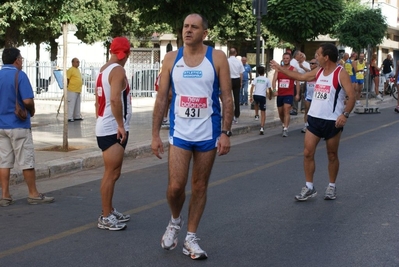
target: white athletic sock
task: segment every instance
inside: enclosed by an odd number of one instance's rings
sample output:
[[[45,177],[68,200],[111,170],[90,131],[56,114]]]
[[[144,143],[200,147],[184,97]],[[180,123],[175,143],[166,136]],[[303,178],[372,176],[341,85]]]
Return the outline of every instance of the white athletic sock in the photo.
[[[329,183],[329,186],[334,187],[335,187],[335,183]]]
[[[196,233],[188,232],[187,233],[185,240],[188,240],[196,237]]]
[[[181,222],[181,217],[180,216],[177,218],[173,218],[173,216],[171,216],[171,222],[174,224],[180,224]]]
[[[306,182],[306,187],[310,189],[311,191],[313,188],[313,183],[309,182]]]

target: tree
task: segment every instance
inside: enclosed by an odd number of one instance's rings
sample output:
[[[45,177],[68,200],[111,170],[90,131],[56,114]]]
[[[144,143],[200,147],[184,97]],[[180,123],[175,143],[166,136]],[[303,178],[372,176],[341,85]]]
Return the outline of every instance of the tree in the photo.
[[[281,39],[290,43],[294,44],[296,48],[300,49],[301,45],[309,40],[313,40],[319,36],[331,33],[334,25],[339,17],[343,9],[342,4],[342,0],[314,0],[308,1],[286,0],[268,0],[267,15],[262,17],[262,23],[266,26],[269,31]]]
[[[1,47],[15,47],[21,45],[23,42],[21,34],[21,26],[25,20],[31,19],[31,12],[32,8],[21,0],[15,1],[1,1],[0,12],[0,43]]]
[[[244,41],[256,39],[257,30],[256,25],[257,24],[256,17],[252,11],[252,0],[238,0],[229,5],[228,4],[229,11],[222,17],[218,21],[209,34],[209,37],[212,41],[224,43],[228,41],[232,41],[238,44]],[[268,31],[265,26],[261,25],[261,34],[265,41],[265,46],[271,48],[278,47],[282,43],[280,39]]]
[[[348,11],[337,24],[335,30],[336,34],[332,35],[337,38],[342,45],[351,47],[356,51],[362,51],[360,50],[369,46],[373,47],[382,43],[388,26],[386,21],[379,8],[373,9],[363,5],[352,4],[348,6],[349,13]]]
[[[191,13],[199,13],[205,16],[207,19],[211,28],[229,11],[229,7],[233,2],[233,0],[204,0],[200,1],[184,0],[136,0],[129,2],[130,10],[134,10],[138,9],[140,22],[147,24],[161,24],[165,23],[170,26],[177,37],[177,43],[179,47],[183,45],[182,36],[181,37],[183,22],[186,16]],[[240,1],[242,0],[235,0]]]

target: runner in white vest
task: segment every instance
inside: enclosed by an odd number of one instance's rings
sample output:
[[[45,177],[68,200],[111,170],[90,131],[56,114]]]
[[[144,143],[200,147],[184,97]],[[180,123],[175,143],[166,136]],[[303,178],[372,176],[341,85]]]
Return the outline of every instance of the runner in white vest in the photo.
[[[208,33],[208,24],[205,18],[197,13],[186,16],[183,26],[182,35],[185,46],[178,50],[167,53],[163,63],[159,88],[153,114],[152,151],[159,159],[164,151],[162,141],[159,135],[163,115],[168,103],[168,92],[171,85],[172,101],[170,109],[169,164],[169,176],[167,194],[167,198],[172,215],[161,241],[161,246],[168,251],[176,247],[178,239],[178,234],[183,225],[181,212],[185,199],[185,191],[191,159],[193,159],[191,196],[188,215],[187,234],[183,246],[183,253],[194,259],[207,259],[207,253],[199,246],[196,232],[205,207],[208,182],[216,154],[221,155],[228,154],[230,147],[230,132],[233,115],[233,106],[229,68],[226,56],[222,51],[214,49],[202,44]],[[222,101],[223,112],[222,114],[219,99]]]
[[[306,73],[302,74],[284,69],[274,60],[270,61],[271,67],[297,80],[306,81],[311,81],[316,79],[312,101],[308,114],[308,127],[305,135],[304,154],[304,167],[306,182],[306,186],[302,188],[301,193],[295,196],[296,201],[305,201],[310,198],[316,196],[317,192],[313,184],[313,177],[315,170],[315,162],[314,157],[317,145],[322,138],[326,140],[326,144],[328,159],[328,164],[329,184],[326,189],[324,199],[328,200],[332,200],[336,198],[336,188],[335,184],[339,168],[338,149],[341,134],[349,116],[355,104],[355,92],[348,73],[343,70],[342,66],[337,65],[338,57],[338,50],[335,45],[329,43],[321,44],[316,53],[315,57],[320,67]]]

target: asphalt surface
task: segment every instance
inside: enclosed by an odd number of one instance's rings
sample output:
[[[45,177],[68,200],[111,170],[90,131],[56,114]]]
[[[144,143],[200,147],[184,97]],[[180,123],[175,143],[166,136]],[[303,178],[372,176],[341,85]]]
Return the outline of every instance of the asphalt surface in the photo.
[[[36,172],[37,179],[52,178],[68,173],[100,167],[103,163],[101,152],[96,143],[95,132],[94,102],[82,102],[82,114],[85,120],[66,123],[68,127],[64,127],[64,121],[68,119],[64,117],[63,108],[59,101],[51,101],[37,100],[36,105],[36,114],[32,119],[32,131],[35,148]],[[129,158],[137,158],[150,155],[152,112],[155,98],[136,98],[132,100],[133,110],[129,139],[125,154]],[[241,106],[241,115],[237,124],[232,124],[232,131],[234,135],[240,135],[260,128],[259,121],[254,121],[254,111],[248,106]],[[266,120],[266,128],[270,129],[281,125],[278,116],[274,97],[272,101],[267,101]],[[362,101],[364,106],[377,106],[381,108],[393,107],[397,102],[391,97],[386,97],[383,102],[372,99]],[[17,184],[23,182],[22,172],[17,165],[11,171],[10,184]],[[291,126],[296,123],[303,124],[303,114],[299,112],[298,116],[291,116]],[[167,148],[168,129],[164,127],[161,131],[162,140]],[[62,147],[67,139],[69,152],[61,152],[53,147]]]
[[[56,197],[56,202],[48,205],[31,206],[27,204],[23,193],[26,189],[23,183],[10,188],[17,200],[15,204],[0,210],[0,233],[3,240],[0,244],[0,266],[203,266],[335,266],[390,267],[399,266],[398,219],[399,183],[397,179],[397,156],[399,120],[392,107],[381,109],[381,114],[351,115],[342,135],[339,152],[341,164],[337,182],[338,196],[335,201],[323,201],[324,190],[328,183],[325,144],[321,140],[316,153],[315,186],[318,192],[317,197],[301,204],[293,199],[304,184],[303,165],[303,135],[300,131],[302,123],[292,125],[289,138],[283,138],[279,127],[269,128],[264,136],[258,135],[257,129],[232,137],[232,148],[229,154],[216,159],[209,186],[207,206],[197,233],[200,238],[200,246],[208,252],[209,259],[199,262],[193,261],[181,252],[186,226],[181,231],[177,248],[172,251],[165,251],[160,246],[160,239],[165,229],[170,215],[165,195],[167,180],[167,154],[161,161],[154,156],[137,158],[127,157],[124,163],[123,173],[115,189],[114,204],[120,211],[133,215],[125,231],[114,232],[96,229],[96,220],[101,210],[99,190],[102,168],[89,169],[38,181],[38,186],[50,195]],[[187,206],[191,191],[188,183],[186,194],[187,198],[182,214],[187,219]]]
[[[97,145],[95,134],[95,124],[94,101],[82,102],[82,110],[83,121],[68,122],[67,127],[64,127],[64,120],[63,105],[58,101],[49,101],[39,100],[35,102],[36,106],[36,114],[32,119],[32,127],[33,139],[35,147],[36,171],[37,179],[57,177],[67,173],[99,167],[103,165],[101,152]],[[150,145],[151,141],[152,117],[152,112],[155,98],[138,98],[134,97],[132,101],[133,111],[128,142],[125,153],[127,157],[136,158],[151,155]],[[249,132],[251,130],[260,128],[259,121],[254,121],[254,111],[248,106],[241,106],[241,115],[237,124],[232,125],[232,130],[233,134],[238,135]],[[275,99],[267,103],[267,112],[266,127],[270,128],[280,124],[276,110],[275,103]],[[12,172],[10,183],[15,184],[23,182],[22,172],[16,165]],[[167,147],[168,135],[168,129],[164,127],[161,131],[161,137]],[[59,147],[64,145],[64,139],[68,141],[69,152],[61,152],[53,147]],[[296,116],[292,116],[292,122],[303,121],[303,114],[300,113]],[[63,137],[67,133],[67,138]]]

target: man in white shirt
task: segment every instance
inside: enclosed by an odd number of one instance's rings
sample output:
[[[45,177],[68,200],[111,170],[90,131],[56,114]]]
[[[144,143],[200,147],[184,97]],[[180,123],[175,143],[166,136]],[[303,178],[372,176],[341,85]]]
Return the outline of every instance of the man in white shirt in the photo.
[[[301,53],[301,56],[298,63],[299,65],[298,72],[303,74],[304,73],[311,71],[311,68],[309,62],[306,61],[306,55],[303,53]],[[306,83],[301,81],[300,84],[300,102],[301,100],[300,109],[303,114],[305,111],[305,103],[306,87]],[[297,108],[298,106],[298,101],[297,103]]]
[[[306,66],[305,66],[303,62],[305,62],[304,58],[304,54],[299,50],[296,50],[293,55],[293,57],[290,62],[290,65],[296,68],[299,73],[304,73],[306,72],[304,68],[303,67],[307,67],[308,70],[310,70],[310,68],[309,64]],[[293,106],[292,104],[292,109],[290,113],[290,115],[297,115],[298,111],[298,103],[303,97],[304,90],[305,86],[305,84],[306,83],[302,82],[300,84],[300,98],[298,101],[294,99]]]
[[[242,62],[236,58],[237,54],[237,52],[235,48],[231,48],[229,52],[230,58],[229,56],[228,60],[230,71],[230,76],[232,83],[232,87],[234,102],[234,115],[233,122],[237,124],[240,113],[240,91],[242,84],[244,69]]]

